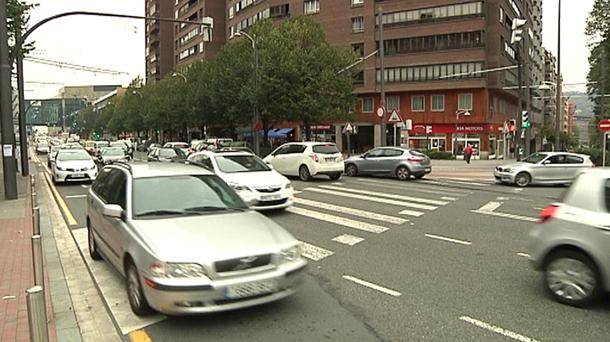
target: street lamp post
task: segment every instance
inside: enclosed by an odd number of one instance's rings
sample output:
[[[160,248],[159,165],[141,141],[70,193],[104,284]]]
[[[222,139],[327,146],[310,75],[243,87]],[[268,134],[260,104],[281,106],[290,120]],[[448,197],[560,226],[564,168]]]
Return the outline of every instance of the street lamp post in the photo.
[[[455,156],[457,157],[458,150],[457,149],[457,139],[459,116],[461,115],[465,116],[469,116],[472,114],[467,110],[457,110],[455,114],[456,114],[455,128],[454,141],[453,147],[454,155]]]
[[[253,36],[243,31],[237,31],[234,36],[243,36],[250,40],[252,48],[254,52],[254,61],[255,65],[254,74],[254,83],[255,93],[256,93],[258,89],[258,85],[259,81],[258,79],[259,59],[259,52],[256,46],[256,35]],[[260,141],[257,129],[260,120],[259,115],[257,99],[255,94],[254,99],[253,129],[252,131],[253,133],[254,151],[256,155],[260,155]]]

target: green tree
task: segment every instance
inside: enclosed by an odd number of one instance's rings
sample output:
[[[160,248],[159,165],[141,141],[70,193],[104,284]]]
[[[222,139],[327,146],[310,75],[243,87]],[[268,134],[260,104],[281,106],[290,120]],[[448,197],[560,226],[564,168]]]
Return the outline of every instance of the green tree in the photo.
[[[96,122],[96,118],[97,114],[93,110],[93,106],[88,106],[80,110],[76,119],[76,128],[79,133],[82,137],[89,137],[94,131]]]
[[[17,0],[8,0],[7,5],[7,27],[9,39],[9,54],[12,56],[14,52],[16,40],[25,32],[30,18],[29,13],[36,5],[30,4]],[[22,52],[24,55],[34,49],[34,43],[30,43],[23,46]]]

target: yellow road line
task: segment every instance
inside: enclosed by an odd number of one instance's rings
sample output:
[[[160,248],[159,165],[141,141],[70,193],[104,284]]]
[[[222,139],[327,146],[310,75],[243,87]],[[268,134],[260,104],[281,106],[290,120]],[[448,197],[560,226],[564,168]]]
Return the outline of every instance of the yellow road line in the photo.
[[[137,330],[129,333],[129,337],[131,342],[152,342],[152,340],[147,333],[143,330]]]
[[[66,218],[66,220],[69,226],[77,225],[78,223],[71,212],[63,199],[56,188],[53,184],[48,173],[44,173],[44,175],[50,188],[53,193],[56,200],[58,204],[62,210]]]

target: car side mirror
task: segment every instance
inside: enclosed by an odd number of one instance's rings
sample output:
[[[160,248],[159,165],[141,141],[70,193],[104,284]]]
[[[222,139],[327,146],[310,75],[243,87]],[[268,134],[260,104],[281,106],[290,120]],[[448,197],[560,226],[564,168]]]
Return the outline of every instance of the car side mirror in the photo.
[[[366,156],[368,155],[364,154],[360,156],[360,158],[365,159],[368,157]]]
[[[274,169],[273,165],[269,163],[266,163],[266,164],[272,171]]]
[[[117,218],[121,219],[124,218],[124,211],[119,205],[115,204],[105,204],[103,208],[103,215],[109,217]]]
[[[551,161],[549,160],[545,160],[543,163],[543,165],[547,165],[551,164]]]

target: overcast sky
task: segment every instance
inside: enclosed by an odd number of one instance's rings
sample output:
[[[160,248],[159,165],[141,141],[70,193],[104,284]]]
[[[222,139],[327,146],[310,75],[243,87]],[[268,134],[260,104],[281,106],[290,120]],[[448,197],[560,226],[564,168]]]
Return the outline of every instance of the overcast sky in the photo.
[[[33,56],[37,57],[123,72],[126,74],[116,75],[75,71],[25,61],[26,98],[45,98],[55,96],[62,85],[114,84],[127,85],[135,76],[144,75],[144,38],[144,22],[136,20],[84,17],[67,17],[44,25],[29,37],[36,42],[36,49]],[[585,82],[588,69],[588,56],[587,41],[584,33],[586,16],[593,6],[593,0],[564,0],[562,11],[562,69],[566,84]],[[40,4],[31,13],[31,24],[35,23],[44,18],[61,12],[77,10],[100,11],[140,15],[144,15],[144,0],[27,0],[28,4],[34,2]],[[557,0],[544,0],[543,5],[543,44],[556,55],[557,45]],[[568,86],[565,90],[583,90],[584,86]],[[38,84],[29,82],[59,83],[57,84]]]

